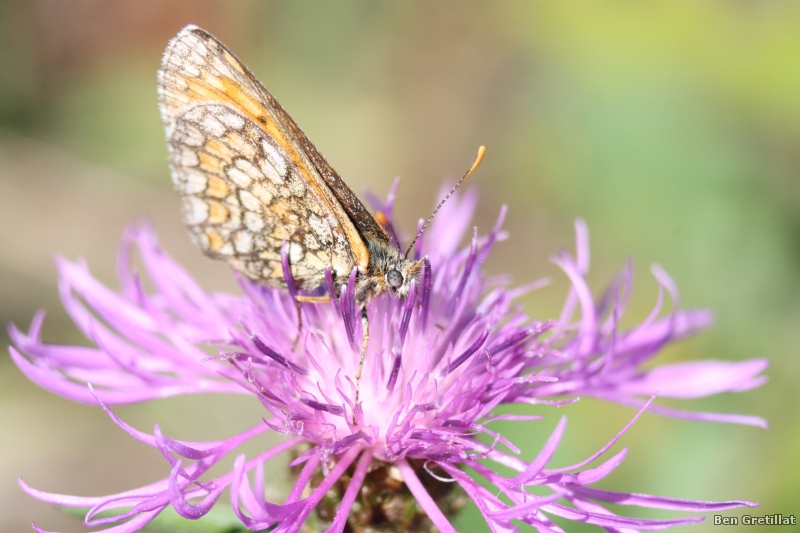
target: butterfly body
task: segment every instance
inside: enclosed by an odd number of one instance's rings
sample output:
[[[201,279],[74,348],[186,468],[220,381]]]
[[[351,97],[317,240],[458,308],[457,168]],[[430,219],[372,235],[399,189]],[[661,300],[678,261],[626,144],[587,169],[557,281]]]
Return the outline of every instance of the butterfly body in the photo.
[[[285,242],[288,246],[288,259],[292,281],[298,289],[312,291],[325,285],[325,271],[330,266],[336,291],[346,283],[354,267],[357,271],[355,300],[364,307],[370,299],[386,292],[405,298],[421,270],[421,262],[409,260],[393,245],[388,235],[270,93],[226,47],[199,27],[187,26],[167,46],[159,73],[160,106],[167,136],[173,180],[181,198],[184,219],[195,242],[209,256],[220,259],[251,280],[273,286],[286,286],[281,254]]]

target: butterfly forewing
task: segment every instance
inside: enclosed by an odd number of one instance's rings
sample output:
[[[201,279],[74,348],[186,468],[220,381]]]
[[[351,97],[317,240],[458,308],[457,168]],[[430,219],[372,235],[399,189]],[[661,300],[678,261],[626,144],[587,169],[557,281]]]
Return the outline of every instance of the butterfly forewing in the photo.
[[[208,255],[225,260],[249,278],[274,285],[284,285],[280,250],[285,239],[288,243],[292,276],[300,288],[312,289],[323,284],[325,268],[330,264],[337,278],[344,278],[355,265],[364,270],[369,262],[369,254],[363,239],[384,232],[277,102],[236,58],[219,42],[198,27],[187,27],[174,38],[166,49],[159,74],[159,90],[162,114],[167,133],[173,178],[182,200],[184,218],[195,240]]]

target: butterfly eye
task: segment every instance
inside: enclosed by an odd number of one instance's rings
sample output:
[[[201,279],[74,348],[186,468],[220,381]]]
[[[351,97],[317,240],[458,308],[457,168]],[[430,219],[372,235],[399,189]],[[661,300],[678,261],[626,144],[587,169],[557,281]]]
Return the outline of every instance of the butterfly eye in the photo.
[[[388,284],[392,287],[396,289],[402,286],[404,280],[403,276],[397,269],[392,269],[387,272],[386,276],[386,280]]]

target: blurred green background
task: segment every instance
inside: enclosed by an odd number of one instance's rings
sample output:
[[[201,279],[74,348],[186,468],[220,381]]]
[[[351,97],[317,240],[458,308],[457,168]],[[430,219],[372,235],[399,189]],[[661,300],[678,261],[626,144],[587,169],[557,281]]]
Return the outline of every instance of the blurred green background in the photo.
[[[556,316],[568,284],[547,258],[560,247],[573,248],[573,219],[586,218],[592,235],[592,281],[597,293],[631,253],[637,268],[637,283],[627,324],[644,319],[658,292],[648,267],[657,261],[677,280],[686,306],[711,307],[719,318],[713,330],[664,351],[660,360],[771,358],[768,384],[754,391],[668,405],[690,409],[744,413],[768,418],[771,430],[673,420],[646,414],[622,440],[631,449],[627,461],[599,486],[612,489],[708,500],[746,499],[763,503],[755,514],[800,512],[800,416],[798,412],[800,313],[800,3],[775,1],[697,2],[269,2],[53,0],[3,0],[0,11],[0,319],[26,328],[37,308],[48,310],[44,339],[55,342],[82,342],[59,304],[52,255],[86,258],[97,277],[114,286],[114,250],[126,223],[150,216],[165,247],[209,288],[237,290],[226,267],[203,259],[186,238],[168,173],[164,137],[156,104],[155,75],[165,43],[186,23],[196,23],[216,35],[244,60],[291,114],[355,191],[385,194],[395,176],[403,176],[396,213],[406,232],[431,211],[441,179],[457,177],[469,166],[480,143],[489,149],[484,163],[471,181],[482,193],[476,224],[487,232],[501,204],[509,204],[508,240],[500,244],[485,268],[490,273],[511,272],[518,283],[550,275],[555,283],[525,300],[527,312],[540,319]],[[83,532],[79,523],[24,495],[15,483],[17,475],[41,490],[94,496],[131,488],[163,478],[169,470],[159,454],[124,435],[99,409],[72,403],[34,387],[3,355],[0,366],[0,531],[27,531],[32,518],[45,528]],[[252,425],[262,412],[249,397],[188,397],[116,409],[131,425],[148,432],[157,421],[167,435],[186,439],[220,438]],[[630,410],[587,399],[567,408],[544,410],[548,420],[501,427],[531,458],[563,413],[571,422],[554,463],[558,467],[586,457],[610,439],[634,413]],[[488,531],[472,508],[457,520],[460,531]],[[593,527],[570,524],[569,531],[597,531]],[[708,522],[691,530],[716,531]]]

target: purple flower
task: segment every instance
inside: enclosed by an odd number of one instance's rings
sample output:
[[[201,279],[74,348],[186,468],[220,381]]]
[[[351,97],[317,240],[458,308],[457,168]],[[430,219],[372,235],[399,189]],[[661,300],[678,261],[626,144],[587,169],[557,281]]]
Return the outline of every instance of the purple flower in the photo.
[[[469,192],[447,204],[416,249],[417,258],[427,254],[422,276],[407,300],[381,296],[368,304],[372,331],[357,404],[355,380],[362,332],[354,300],[354,277],[329,304],[302,304],[303,328],[299,331],[292,294],[240,280],[245,295],[208,294],[158,247],[154,234],[145,224],[128,230],[120,251],[120,292],[111,291],[92,278],[85,264],[59,260],[60,292],[67,311],[95,348],[43,344],[39,336],[43,315],[36,316],[27,335],[11,325],[12,357],[21,370],[37,384],[73,400],[101,405],[116,424],[135,438],[159,449],[171,467],[168,477],[151,485],[105,497],[74,497],[41,492],[19,481],[25,491],[45,502],[90,509],[84,521],[89,526],[116,525],[102,531],[129,532],[142,528],[168,506],[187,519],[197,519],[209,511],[227,487],[236,516],[249,528],[295,533],[312,514],[331,531],[361,531],[380,522],[387,531],[401,526],[455,532],[447,517],[471,497],[494,532],[516,531],[513,519],[545,532],[562,531],[549,516],[600,525],[610,531],[654,530],[703,520],[697,516],[658,520],[621,517],[602,507],[606,503],[703,513],[756,504],[744,501],[704,502],[602,490],[593,486],[623,461],[627,449],[591,467],[645,410],[668,416],[766,426],[761,419],[745,416],[677,411],[653,404],[653,397],[694,398],[727,391],[744,391],[764,383],[765,360],[691,362],[642,368],[661,348],[706,326],[713,320],[709,311],[681,309],[674,284],[660,268],[652,269],[661,289],[654,310],[640,325],[626,331],[618,328],[632,283],[630,264],[597,301],[585,281],[590,261],[585,223],[577,222],[577,255],[562,252],[553,259],[573,283],[560,318],[536,321],[523,314],[514,299],[545,284],[545,280],[510,289],[503,279],[485,277],[479,268],[501,233],[504,209],[489,236],[473,235],[469,248],[458,249],[477,201]],[[513,403],[568,405],[580,396],[592,396],[635,407],[638,414],[609,444],[579,464],[556,468],[549,463],[565,431],[565,417],[530,464],[517,458],[516,446],[489,428],[496,419],[527,421],[542,418],[492,414],[497,405]],[[107,406],[191,393],[236,393],[253,395],[268,414],[243,433],[217,442],[185,442],[166,437],[156,425],[152,434],[137,431],[120,420]],[[283,502],[265,500],[264,462],[283,452],[292,453],[296,484]],[[269,430],[285,434],[284,442],[254,457],[236,456],[233,471],[211,480],[204,473],[244,441]],[[153,288],[150,292],[129,266],[133,250],[138,250]],[[518,472],[509,478],[495,472],[491,465],[501,465]],[[199,345],[218,345],[219,355],[211,358]],[[380,209],[391,219],[392,195]],[[672,300],[671,313],[661,313],[667,294]],[[394,517],[388,503],[404,511]],[[369,499],[383,489],[385,498]]]

